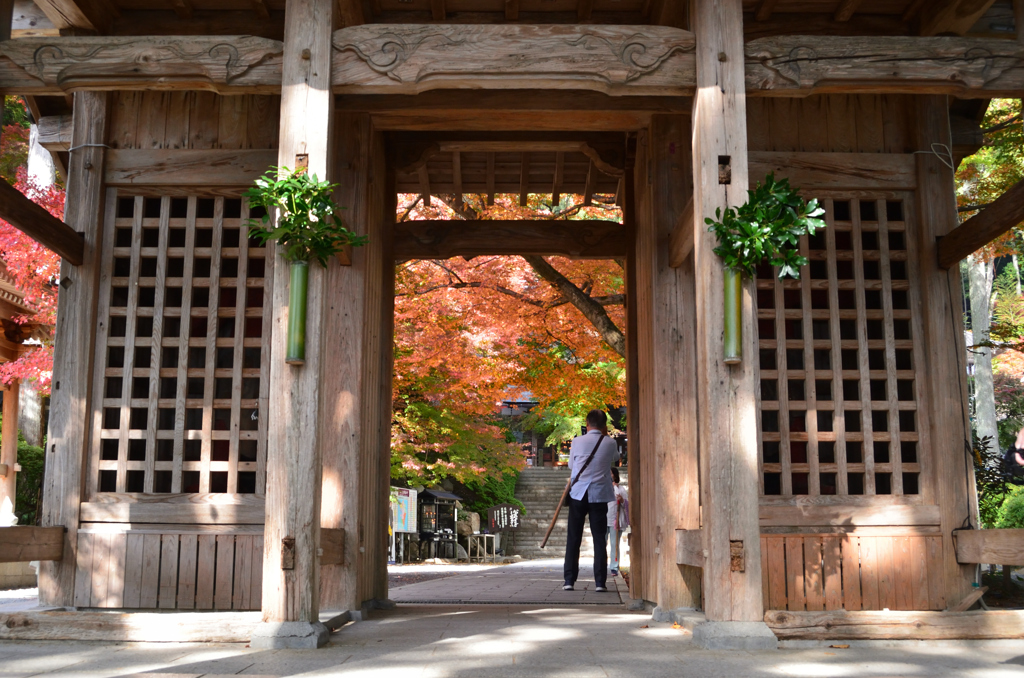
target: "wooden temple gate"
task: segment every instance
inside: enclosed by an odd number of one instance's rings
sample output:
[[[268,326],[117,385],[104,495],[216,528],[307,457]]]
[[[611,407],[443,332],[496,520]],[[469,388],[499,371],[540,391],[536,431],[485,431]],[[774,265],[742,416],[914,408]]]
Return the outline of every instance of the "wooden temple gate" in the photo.
[[[320,609],[361,611],[385,603],[394,262],[410,258],[520,252],[627,259],[630,477],[634,503],[631,594],[666,611],[699,607],[714,621],[761,621],[766,610],[943,610],[970,591],[974,569],[957,562],[953,531],[975,515],[961,359],[960,277],[938,265],[937,240],[957,226],[952,176],[951,94],[984,99],[1024,92],[1024,54],[1015,42],[986,39],[984,58],[970,56],[974,38],[791,36],[784,30],[746,42],[742,2],[691,1],[689,20],[653,2],[645,25],[443,23],[427,24],[364,23],[358,1],[288,1],[282,37],[24,37],[0,44],[0,87],[47,102],[73,92],[73,109],[43,120],[68,171],[68,225],[80,234],[81,266],[64,263],[42,524],[67,527],[62,559],[44,564],[39,589],[48,604],[91,608],[262,609],[264,621],[315,624]],[[287,274],[248,233],[242,190],[271,165],[294,166],[301,155],[311,171],[334,180],[351,229],[369,236],[369,246],[310,274],[308,356],[302,369],[285,365],[282,326],[287,317]],[[722,266],[702,217],[746,200],[745,190],[771,171],[824,203],[829,228],[800,245],[811,261],[799,281],[777,281],[768,268],[745,287],[743,363],[730,368],[721,359]],[[526,222],[395,225],[396,192],[616,192],[626,215],[623,227],[592,228],[576,221],[543,231]]]

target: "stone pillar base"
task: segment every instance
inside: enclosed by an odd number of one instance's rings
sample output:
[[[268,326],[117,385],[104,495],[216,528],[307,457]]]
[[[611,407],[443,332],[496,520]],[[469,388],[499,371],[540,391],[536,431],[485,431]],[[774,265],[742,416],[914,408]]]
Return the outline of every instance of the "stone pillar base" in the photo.
[[[316,649],[326,644],[329,639],[329,629],[321,622],[261,622],[255,629],[250,641],[251,648],[261,649]]]
[[[693,640],[695,644],[704,649],[722,650],[774,650],[778,648],[778,641],[775,635],[764,622],[717,621],[700,623],[693,628]]]

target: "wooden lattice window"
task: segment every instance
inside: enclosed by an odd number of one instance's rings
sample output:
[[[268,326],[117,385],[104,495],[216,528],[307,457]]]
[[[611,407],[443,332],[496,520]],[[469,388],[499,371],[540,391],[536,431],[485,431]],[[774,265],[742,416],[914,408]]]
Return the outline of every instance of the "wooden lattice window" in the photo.
[[[93,442],[89,479],[90,493],[218,493],[263,494],[265,485],[266,408],[269,376],[263,353],[270,337],[270,300],[265,283],[272,273],[265,249],[247,235],[248,206],[241,198],[124,196],[109,193],[102,257]]]
[[[799,281],[779,281],[768,265],[758,272],[757,311],[760,358],[760,411],[762,491],[764,495],[912,495],[922,493],[919,439],[917,358],[914,340],[919,334],[912,312],[915,297],[911,231],[906,227],[910,193],[885,196],[845,195],[823,199],[829,228],[801,241],[801,252],[811,260]]]

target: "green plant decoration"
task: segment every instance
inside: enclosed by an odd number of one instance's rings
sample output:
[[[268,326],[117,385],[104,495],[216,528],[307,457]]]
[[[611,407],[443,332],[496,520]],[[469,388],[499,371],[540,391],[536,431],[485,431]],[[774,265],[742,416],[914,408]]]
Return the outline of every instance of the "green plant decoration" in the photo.
[[[714,250],[725,262],[724,299],[725,323],[724,341],[725,363],[730,364],[740,363],[742,338],[741,321],[742,294],[741,275],[756,277],[756,269],[766,259],[777,268],[779,279],[786,277],[799,278],[799,268],[807,264],[807,258],[799,255],[799,238],[804,235],[813,236],[816,230],[827,225],[819,216],[825,212],[814,199],[806,203],[785,178],[777,182],[771,172],[764,181],[748,192],[748,202],[737,208],[716,209],[716,219],[706,218],[705,222],[718,239],[719,245]]]
[[[332,196],[337,185],[308,174],[303,170],[291,170],[285,167],[272,167],[266,174],[255,181],[255,185],[244,193],[251,207],[264,207],[268,211],[259,219],[249,219],[251,235],[263,243],[273,240],[277,242],[279,254],[290,264],[289,315],[287,338],[286,363],[301,366],[305,361],[305,335],[309,265],[312,260],[325,267],[329,258],[349,247],[366,245],[367,237],[357,235],[345,227]]]

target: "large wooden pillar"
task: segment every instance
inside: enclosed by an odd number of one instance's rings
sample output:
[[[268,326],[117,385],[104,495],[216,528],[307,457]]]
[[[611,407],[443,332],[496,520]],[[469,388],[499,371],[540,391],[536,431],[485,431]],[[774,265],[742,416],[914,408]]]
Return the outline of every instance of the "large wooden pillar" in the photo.
[[[52,381],[41,517],[41,526],[64,526],[66,530],[62,561],[42,561],[39,573],[40,602],[45,605],[70,606],[74,605],[78,529],[91,410],[90,401],[99,288],[98,258],[104,213],[103,182],[109,114],[109,95],[105,92],[77,92],[74,96],[72,143],[76,149],[70,156],[64,221],[84,236],[83,265],[76,267],[63,260],[61,266]]]
[[[920,230],[917,236],[918,266],[923,307],[921,313],[924,330],[924,346],[915,353],[926,367],[917,369],[924,381],[929,407],[927,423],[934,446],[932,477],[939,509],[943,543],[942,564],[943,595],[948,606],[954,606],[971,591],[976,567],[957,563],[953,531],[964,526],[965,518],[978,528],[977,503],[973,465],[963,441],[970,440],[971,432],[967,412],[967,382],[963,349],[962,304],[962,281],[958,265],[944,271],[938,264],[938,239],[959,225],[952,170],[933,152],[919,152],[915,155],[918,181],[917,202]],[[948,98],[942,95],[916,97],[916,110],[912,107],[917,150],[929,151],[935,143],[951,145]]]
[[[297,366],[285,363],[285,344],[288,315],[289,265],[279,257],[274,268],[273,301],[273,332],[271,348],[265,539],[263,570],[263,624],[255,631],[251,645],[264,648],[317,647],[327,642],[327,630],[319,621],[319,557],[321,477],[320,417],[323,321],[327,272],[316,263],[311,263],[308,292],[306,364]],[[331,39],[335,0],[289,0],[286,5],[278,165],[293,168],[307,161],[309,174],[327,177],[330,122],[333,99],[330,90]]]
[[[716,208],[741,205],[746,199],[748,180],[742,0],[696,0],[692,5],[692,26],[696,35],[697,89],[693,107],[694,255],[697,319],[697,359],[703,544],[704,550],[704,609],[710,622],[749,622],[743,626],[719,627],[715,647],[729,646],[729,634],[737,634],[735,647],[750,647],[760,629],[750,622],[763,622],[758,510],[759,491],[756,419],[757,347],[755,340],[752,297],[753,281],[746,281],[743,293],[743,358],[741,364],[726,365],[723,352],[723,263],[712,251],[717,241],[704,224],[704,217],[714,217]],[[733,564],[730,551],[742,548],[742,564]],[[763,632],[774,638],[765,625]],[[704,636],[695,632],[698,643]]]
[[[2,440],[0,440],[0,463],[3,474],[0,478],[0,515],[4,510],[4,503],[9,500],[11,509],[13,513],[16,496],[16,473],[18,442],[19,383],[16,378],[3,389],[3,417]]]

